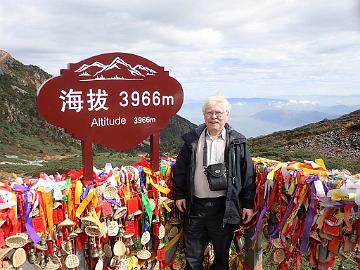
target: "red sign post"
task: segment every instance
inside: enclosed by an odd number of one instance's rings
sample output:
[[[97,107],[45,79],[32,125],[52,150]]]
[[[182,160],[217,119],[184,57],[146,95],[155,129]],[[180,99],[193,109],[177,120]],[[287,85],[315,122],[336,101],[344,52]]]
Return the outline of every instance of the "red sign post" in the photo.
[[[39,89],[37,97],[37,107],[40,114],[49,123],[62,128],[76,138],[82,141],[83,161],[85,180],[93,180],[93,159],[92,142],[117,150],[125,150],[133,147],[151,135],[152,151],[158,151],[159,145],[153,144],[159,137],[160,129],[166,126],[172,116],[178,112],[183,102],[183,91],[179,82],[170,76],[163,68],[144,58],[136,55],[123,53],[106,53],[89,58],[74,64],[69,64],[68,69],[62,70],[60,76],[52,78],[44,83]],[[152,160],[158,162],[158,154],[155,158],[152,152]]]

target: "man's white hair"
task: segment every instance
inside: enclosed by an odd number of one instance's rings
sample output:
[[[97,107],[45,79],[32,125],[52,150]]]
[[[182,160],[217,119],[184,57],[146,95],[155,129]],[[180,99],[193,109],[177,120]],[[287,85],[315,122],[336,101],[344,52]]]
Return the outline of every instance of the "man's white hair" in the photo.
[[[230,113],[231,106],[229,102],[226,97],[222,93],[218,92],[218,93],[213,94],[205,98],[202,108],[203,113],[205,114],[206,107],[210,105],[221,104],[224,108],[226,112]]]

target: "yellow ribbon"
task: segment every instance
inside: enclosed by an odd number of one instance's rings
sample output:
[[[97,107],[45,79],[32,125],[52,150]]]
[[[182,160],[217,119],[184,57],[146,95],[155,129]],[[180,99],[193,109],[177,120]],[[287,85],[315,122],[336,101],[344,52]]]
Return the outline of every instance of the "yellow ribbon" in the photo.
[[[81,195],[83,191],[83,185],[80,180],[77,180],[75,186],[75,205],[79,205],[80,203]]]
[[[294,181],[291,181],[289,188],[287,189],[287,193],[292,196],[295,190],[295,185]]]
[[[355,193],[348,193],[345,191],[340,189],[335,189],[331,195],[331,200],[334,201],[339,201],[346,200],[348,201],[355,200]]]
[[[171,213],[171,208],[168,206],[166,202],[164,202],[162,203],[165,208],[169,214],[170,211]]]
[[[255,157],[257,158],[252,158],[252,161],[255,163],[279,163],[280,161],[273,160],[265,158],[259,157]]]
[[[41,217],[43,224],[43,231],[41,232],[44,237],[46,236],[46,221],[45,212],[41,203],[39,203],[39,216]],[[37,196],[42,196],[40,190],[38,193],[37,191]],[[46,208],[46,205],[45,206]]]
[[[309,164],[298,162],[290,164],[287,166],[287,170],[293,170],[304,171],[302,172],[306,175],[315,175],[320,174],[322,180],[328,175],[328,171],[327,173],[324,162],[320,159],[317,159],[315,163]],[[310,164],[311,168],[308,168]]]
[[[302,203],[305,198],[308,191],[308,186],[303,186],[303,187],[299,195],[298,201],[294,202],[296,203],[296,205],[286,221],[286,222],[283,227],[282,232],[284,234],[286,232],[287,228],[293,221],[297,214],[299,209],[302,204]]]
[[[147,184],[151,184],[154,188],[160,192],[165,194],[167,195],[170,191],[170,189],[166,187],[164,187],[159,184],[154,183],[152,177],[151,178],[152,173],[151,169],[147,168],[144,167],[143,169],[146,174],[146,180]]]
[[[281,163],[281,162],[277,164],[273,169],[267,176],[268,181],[269,180],[273,180],[274,178],[274,176],[275,172],[281,168],[283,163]]]
[[[297,162],[289,164],[288,163],[287,170],[301,170],[307,165],[305,164],[300,162]]]
[[[131,270],[137,267],[138,265],[138,261],[137,257],[133,256],[132,255],[129,259],[128,257],[128,270]]]
[[[114,177],[119,187],[120,185],[121,187],[121,182],[119,174],[119,171],[114,171]]]
[[[169,163],[167,163],[167,168],[165,173],[165,177],[168,178],[171,176],[172,169]]]
[[[153,268],[153,270],[159,270],[160,268],[159,262],[158,260]]]
[[[98,215],[93,207],[90,212],[91,216],[94,218],[96,223],[101,230],[103,229],[102,223],[101,223],[99,218],[100,214],[100,211]]]
[[[167,243],[164,248],[165,252],[171,249],[175,244],[176,243],[177,243],[182,235],[183,231],[182,229],[178,234]]]
[[[121,188],[121,190],[123,194],[124,201],[127,202],[131,197],[130,187],[130,183],[126,168],[125,167],[121,167],[123,168],[118,172],[118,179],[119,177],[118,183]],[[122,174],[125,179],[126,183],[125,187],[121,182],[121,179],[120,174]]]
[[[326,171],[321,170],[317,170],[305,168],[304,167],[303,171],[305,175],[315,175],[320,174],[320,175],[321,180],[324,180],[328,174],[328,172]]]
[[[325,170],[327,170],[324,162],[323,159],[316,159],[315,162],[317,164],[322,168]]]
[[[235,253],[237,254],[233,254],[230,258],[230,265],[231,269],[238,270],[244,270],[244,256],[241,254]]]
[[[42,197],[45,205],[45,209],[47,218],[48,228],[49,226],[49,231],[52,237],[52,239],[55,239],[54,231],[53,216],[53,196],[51,191],[46,193],[44,192],[42,193]]]
[[[94,189],[90,189],[89,193],[88,194],[84,200],[83,200],[79,206],[76,211],[76,217],[79,218],[81,217],[81,215],[87,206],[92,200],[94,195]]]
[[[99,201],[98,192],[95,188],[94,191],[94,195],[92,201],[93,206],[96,207],[97,207]]]

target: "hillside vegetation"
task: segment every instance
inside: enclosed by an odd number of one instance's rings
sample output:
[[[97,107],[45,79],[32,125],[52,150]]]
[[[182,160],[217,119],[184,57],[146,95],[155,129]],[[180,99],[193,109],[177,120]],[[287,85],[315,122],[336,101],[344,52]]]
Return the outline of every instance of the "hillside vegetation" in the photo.
[[[347,169],[354,173],[360,172],[360,110],[358,110],[333,120],[325,120],[315,123],[310,124],[291,130],[277,132],[269,135],[260,137],[250,140],[251,149],[254,155],[259,156],[286,161],[299,160],[313,160],[319,158],[323,158],[328,168]]]

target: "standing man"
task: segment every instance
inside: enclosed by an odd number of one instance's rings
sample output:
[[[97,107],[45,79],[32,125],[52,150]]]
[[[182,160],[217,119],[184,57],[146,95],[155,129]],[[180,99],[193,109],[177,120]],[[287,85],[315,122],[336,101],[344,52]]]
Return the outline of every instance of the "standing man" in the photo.
[[[202,107],[205,123],[183,136],[184,144],[177,158],[174,171],[174,186],[176,205],[180,212],[185,213],[184,226],[186,265],[186,270],[198,270],[203,269],[203,263],[204,251],[209,241],[213,244],[215,256],[213,266],[213,270],[224,270],[229,269],[229,249],[234,235],[234,231],[241,220],[246,224],[250,221],[253,215],[253,202],[255,191],[255,184],[253,164],[249,152],[245,137],[233,129],[227,124],[230,112],[230,104],[223,94],[215,94],[206,99]],[[209,187],[209,178],[212,164],[219,165],[224,164],[226,169],[225,186],[219,184],[220,188]],[[221,167],[214,167],[217,174],[221,171]]]

